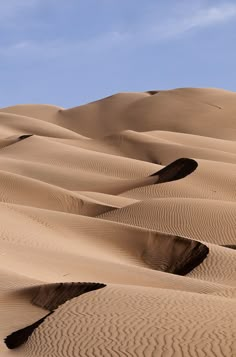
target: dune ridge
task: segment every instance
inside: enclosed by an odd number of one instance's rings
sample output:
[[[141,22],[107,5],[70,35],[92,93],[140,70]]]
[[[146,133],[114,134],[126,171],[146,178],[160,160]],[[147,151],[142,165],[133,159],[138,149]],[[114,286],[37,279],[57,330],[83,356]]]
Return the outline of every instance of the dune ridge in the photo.
[[[100,289],[106,286],[105,284],[93,283],[62,283],[58,284],[51,284],[30,288],[24,290],[24,294],[33,296],[30,302],[34,305],[39,306],[51,312],[47,314],[42,318],[30,325],[24,328],[14,332],[10,335],[6,337],[5,342],[9,349],[13,349],[18,347],[27,341],[35,329],[41,325],[47,317],[51,315],[58,306],[73,298],[81,295],[88,292]]]
[[[0,284],[0,353],[2,357],[14,355],[24,357],[71,356],[200,356],[233,357],[236,352],[234,343],[236,310],[236,240],[235,236],[236,208],[236,93],[218,89],[181,88],[167,91],[153,90],[141,93],[121,93],[78,107],[66,109],[54,105],[26,104],[0,109],[0,211],[1,215]]]

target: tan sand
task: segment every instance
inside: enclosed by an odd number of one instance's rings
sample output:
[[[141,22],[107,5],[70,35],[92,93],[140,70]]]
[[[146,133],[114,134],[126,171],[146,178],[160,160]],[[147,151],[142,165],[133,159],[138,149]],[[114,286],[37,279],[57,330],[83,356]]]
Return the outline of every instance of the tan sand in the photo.
[[[0,109],[0,231],[1,237],[0,264],[0,356],[45,357],[106,356],[209,357],[232,357],[236,355],[236,250],[229,246],[236,245],[236,93],[217,89],[204,89],[185,88],[166,91],[153,91],[142,93],[122,93],[79,107],[67,109],[50,105],[20,105]],[[93,285],[79,284],[85,282],[99,284]],[[181,158],[192,159],[176,161]]]

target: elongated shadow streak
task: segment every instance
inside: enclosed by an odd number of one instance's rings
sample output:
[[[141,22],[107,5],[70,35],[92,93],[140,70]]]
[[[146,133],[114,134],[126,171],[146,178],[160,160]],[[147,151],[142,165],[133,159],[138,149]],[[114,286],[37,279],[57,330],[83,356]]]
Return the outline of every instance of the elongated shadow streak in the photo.
[[[101,187],[99,188],[100,192],[115,195],[123,193],[136,188],[141,187],[169,182],[177,180],[182,179],[191,174],[198,167],[198,163],[194,160],[189,158],[180,158],[169,164],[160,170],[146,177],[135,179],[126,179],[120,180],[111,186]]]
[[[24,134],[26,135],[22,135],[18,137],[18,141],[20,141],[28,138],[29,137],[33,136],[33,134]]]
[[[50,311],[47,315],[30,325],[16,331],[6,337],[4,341],[9,349],[14,349],[20,346],[25,343],[37,327],[41,325],[47,317],[51,315],[58,306],[64,304],[66,301],[79,296],[88,292],[103,288],[107,285],[99,283],[76,283],[65,283],[49,284],[40,286],[32,287],[34,288],[25,289],[25,293],[32,297],[30,302],[34,305],[41,307]]]
[[[173,241],[173,236],[169,239],[166,238],[166,243],[164,244],[151,236],[142,254],[143,261],[152,268],[162,271],[183,275],[187,274],[205,259],[209,251],[209,248],[199,242],[189,240],[176,236]],[[50,315],[51,315],[58,306],[75,297],[77,297],[85,293],[105,287],[105,284],[95,283],[61,283],[45,285],[28,289],[31,299],[31,303],[41,307],[50,311],[47,315],[30,325],[13,333],[6,337],[4,341],[9,349],[13,349],[21,345],[26,342],[36,328]],[[196,169],[198,165],[196,161],[188,158],[181,158],[143,180],[137,183],[135,187],[150,184],[154,184],[178,180],[190,174]],[[29,137],[32,135],[23,135],[19,137],[19,141]],[[129,188],[125,187],[126,191]]]
[[[198,164],[195,160],[188,158],[181,158],[176,160],[162,169],[158,171],[151,175],[150,176],[150,177],[157,176],[158,178],[157,184],[158,183],[160,183],[173,181],[181,179],[187,176],[193,172],[194,171],[195,171],[198,166]]]
[[[154,95],[159,93],[161,91],[155,90],[150,90],[145,92],[148,93],[150,95]]]
[[[230,245],[220,245],[223,247],[231,249],[236,250],[236,245],[232,244],[228,244]]]
[[[4,341],[9,349],[14,349],[20,346],[25,343],[34,331],[47,317],[53,313],[53,311],[47,314],[47,315],[30,325],[26,327],[16,331],[6,337]]]

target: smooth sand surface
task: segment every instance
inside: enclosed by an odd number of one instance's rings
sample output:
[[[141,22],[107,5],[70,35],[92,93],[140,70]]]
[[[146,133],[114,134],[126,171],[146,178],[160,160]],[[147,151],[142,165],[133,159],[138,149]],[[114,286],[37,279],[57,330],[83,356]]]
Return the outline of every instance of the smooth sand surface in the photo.
[[[0,242],[0,356],[43,357],[111,356],[198,357],[232,357],[236,356],[236,207],[236,93],[217,89],[182,88],[168,91],[153,91],[141,93],[122,93],[71,109],[65,109],[51,105],[19,105],[0,109]]]

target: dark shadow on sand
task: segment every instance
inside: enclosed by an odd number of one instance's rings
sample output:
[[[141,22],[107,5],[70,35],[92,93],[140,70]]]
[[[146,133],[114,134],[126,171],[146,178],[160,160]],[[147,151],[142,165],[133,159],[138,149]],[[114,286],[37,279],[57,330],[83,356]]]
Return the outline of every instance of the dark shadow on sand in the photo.
[[[18,347],[25,343],[37,327],[41,325],[48,316],[51,315],[58,306],[64,304],[68,300],[81,295],[95,290],[100,289],[106,286],[105,284],[95,283],[64,283],[48,284],[25,289],[25,293],[31,297],[31,303],[38,306],[50,311],[47,315],[30,325],[14,332],[6,337],[4,341],[9,349],[13,349]]]

